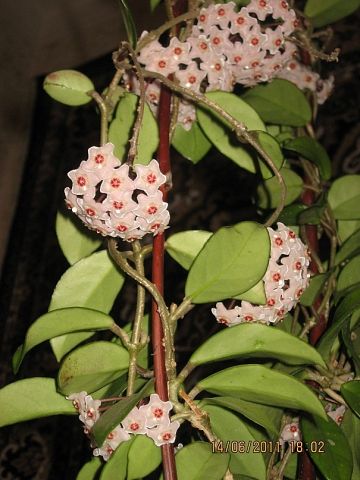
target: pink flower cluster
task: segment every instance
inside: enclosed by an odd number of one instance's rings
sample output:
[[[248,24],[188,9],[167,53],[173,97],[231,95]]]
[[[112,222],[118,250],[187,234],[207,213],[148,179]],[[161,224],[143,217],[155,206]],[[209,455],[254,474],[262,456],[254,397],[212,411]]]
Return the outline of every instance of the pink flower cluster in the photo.
[[[82,161],[78,168],[69,172],[68,176],[72,181],[72,188],[65,188],[66,204],[83,222],[88,228],[106,236],[119,237],[128,241],[141,238],[148,233],[155,235],[164,231],[169,222],[168,204],[163,201],[162,193],[158,188],[166,182],[166,177],[160,171],[157,160],[153,160],[147,165],[135,165],[133,179],[131,167],[122,163],[113,153],[114,146],[111,142],[101,147],[91,147],[88,151],[88,157],[86,161]]]
[[[303,292],[307,288],[309,280],[308,268],[309,264],[309,256],[306,247],[293,231],[279,221],[277,232],[269,227],[268,231],[271,242],[271,252],[268,267],[263,279],[267,305],[255,306],[246,301],[242,301],[240,306],[236,306],[232,309],[228,309],[220,302],[216,303],[216,308],[211,309],[218,322],[230,326],[246,322],[258,322],[266,324],[276,323],[282,320],[286,314],[295,306]]]
[[[169,414],[172,409],[172,403],[169,401],[165,402],[161,400],[157,394],[152,394],[148,403],[139,407],[134,407],[120,424],[108,434],[106,439],[101,447],[93,450],[93,456],[102,456],[106,462],[113,452],[121,443],[130,439],[130,434],[141,434],[146,435],[152,439],[157,446],[174,443],[177,431],[180,425],[178,421],[170,421]],[[80,392],[68,396],[67,399],[72,401],[75,408],[80,413],[79,418],[84,424],[84,433],[88,435],[91,429],[100,416],[99,412],[99,408],[101,404],[101,400],[95,400],[85,392]]]

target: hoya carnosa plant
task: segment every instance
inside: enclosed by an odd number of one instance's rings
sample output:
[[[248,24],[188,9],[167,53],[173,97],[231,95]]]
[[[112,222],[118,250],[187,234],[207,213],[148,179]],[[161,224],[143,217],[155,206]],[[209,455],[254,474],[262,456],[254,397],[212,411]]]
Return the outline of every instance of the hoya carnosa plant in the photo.
[[[217,3],[203,0],[151,1],[152,9],[165,5],[166,23],[139,35],[125,0],[119,2],[128,36],[113,55],[115,72],[106,89],[99,94],[91,80],[79,72],[64,70],[48,75],[43,86],[51,97],[73,107],[94,100],[100,119],[100,145],[83,147],[89,154],[78,161],[64,179],[66,211],[55,219],[59,244],[70,265],[56,285],[47,311],[32,323],[12,362],[16,374],[29,351],[47,340],[60,364],[56,378],[29,378],[13,382],[0,390],[0,426],[49,415],[77,413],[94,455],[80,470],[76,480],[132,480],[142,478],[228,480],[239,478],[313,480],[318,474],[330,480],[359,480],[360,321],[360,242],[359,175],[333,176],[330,157],[316,137],[316,111],[332,91],[333,78],[321,79],[318,60],[335,60],[339,51],[326,52],[327,31],[315,30],[354,12],[358,2],[311,0],[304,1],[258,0]],[[212,149],[217,153],[211,159],[221,165],[230,160],[256,183],[251,200],[256,207],[253,218],[237,216],[234,224],[207,231],[199,223],[190,230],[172,232],[168,207],[177,208],[169,190],[179,181],[171,172],[171,146],[195,165]],[[194,330],[203,311],[210,327],[187,358],[176,336],[179,322]],[[182,298],[169,298],[166,262],[175,260],[185,271],[175,282],[185,287]],[[134,301],[126,296],[125,280],[134,284]]]

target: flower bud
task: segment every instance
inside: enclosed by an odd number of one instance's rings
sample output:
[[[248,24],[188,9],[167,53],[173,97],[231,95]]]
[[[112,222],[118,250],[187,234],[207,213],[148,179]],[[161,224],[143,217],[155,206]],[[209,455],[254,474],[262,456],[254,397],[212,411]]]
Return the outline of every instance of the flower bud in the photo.
[[[45,91],[47,92],[49,96],[63,104],[71,106],[76,106],[83,105],[91,101],[91,97],[87,94],[95,89],[91,80],[85,75],[80,72],[73,70],[60,70],[49,74],[45,79],[43,86]]]

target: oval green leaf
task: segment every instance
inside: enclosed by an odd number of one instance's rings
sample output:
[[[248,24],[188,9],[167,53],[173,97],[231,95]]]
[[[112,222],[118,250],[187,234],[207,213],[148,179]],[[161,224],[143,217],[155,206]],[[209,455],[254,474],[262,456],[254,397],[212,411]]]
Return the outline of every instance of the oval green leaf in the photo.
[[[341,425],[341,428],[349,442],[352,453],[353,459],[353,467],[352,480],[357,480],[360,476],[360,419],[349,409],[347,409],[344,415],[343,421]]]
[[[84,307],[100,311],[108,314],[124,282],[124,277],[119,271],[109,257],[107,251],[103,250],[81,260],[69,268],[60,279],[54,290],[49,308],[49,311],[70,307]],[[91,336],[91,333],[73,333],[64,336],[60,336],[51,340],[51,345],[58,362],[68,352],[77,345]]]
[[[341,177],[334,181],[330,188],[328,196],[328,201],[334,216],[338,220],[355,220],[360,219],[360,175],[347,175],[342,177]]]
[[[173,234],[166,240],[165,247],[168,254],[178,263],[188,271],[194,259],[196,257],[207,241],[212,236],[212,232],[210,232],[199,230],[190,230]]]
[[[289,141],[284,144],[284,149],[295,152],[312,162],[318,167],[321,177],[325,180],[329,180],[331,177],[331,161],[325,149],[319,142],[314,139],[310,137],[305,136],[293,139]]]
[[[154,384],[153,380],[149,380],[138,392],[117,402],[117,403],[104,412],[92,428],[92,435],[97,445],[102,445],[108,434],[110,432],[119,424],[139,401],[152,393]]]
[[[341,387],[341,393],[348,404],[355,414],[360,418],[360,380],[354,380],[349,382],[344,383]]]
[[[121,443],[112,455],[102,470],[100,480],[127,480],[127,464],[128,454],[131,446],[135,438],[135,436],[129,440]]]
[[[128,454],[128,461],[127,480],[135,480],[143,478],[147,476],[159,466],[161,462],[161,449],[155,445],[152,439],[144,435],[137,435],[131,445]]]
[[[98,457],[94,457],[89,462],[85,463],[77,475],[76,480],[96,480],[98,473],[100,470],[102,466],[102,462],[101,461]]]
[[[228,124],[220,116],[209,109],[201,107],[197,109],[197,118],[202,129],[210,141],[219,151],[232,160],[241,167],[253,173],[257,172],[250,149],[241,145],[232,132]],[[217,91],[219,92],[210,92],[205,95],[218,105],[238,121],[244,123],[249,130],[258,130],[265,131],[265,127],[255,110],[242,100],[236,95],[231,93]]]
[[[300,302],[302,305],[311,307],[321,292],[325,283],[329,277],[330,273],[320,274],[316,275],[310,279],[310,282],[304,293],[301,295]]]
[[[279,205],[281,198],[281,187],[277,178],[273,177],[264,181],[257,189],[258,201],[258,205],[262,208],[266,209],[275,208]],[[286,186],[287,190],[285,201],[285,205],[289,205],[299,197],[303,188],[303,181],[300,176],[290,169],[283,167],[280,171]]]
[[[123,97],[121,98],[116,111],[116,115],[109,128],[109,141],[115,145],[114,154],[121,159],[125,159],[129,145],[129,139],[131,138],[133,125],[135,121],[138,99],[137,95],[130,93],[125,93]],[[134,163],[147,165],[151,160],[159,142],[158,126],[147,104],[145,104],[143,120],[141,125],[136,159]]]
[[[182,448],[175,457],[178,480],[222,480],[228,467],[229,461],[229,455],[221,453],[213,453],[212,448],[209,443],[201,442],[194,442]]]
[[[60,367],[57,380],[59,389],[64,395],[67,395],[85,390],[90,393],[114,381],[128,368],[129,360],[129,355],[127,350],[117,344],[105,341],[98,341],[77,348],[67,355],[64,359]]]
[[[337,222],[338,226],[338,234],[341,241],[344,242],[353,234],[358,230],[360,229],[360,220],[340,220]]]
[[[280,427],[280,422],[283,411],[279,408],[267,406],[247,401],[239,398],[229,397],[215,397],[211,398],[206,398],[201,401],[200,407],[208,405],[217,405],[234,411],[242,415],[263,428],[268,432],[270,436],[278,438]]]
[[[284,161],[284,157],[279,143],[273,136],[266,132],[258,131],[256,133],[257,139],[261,146],[272,160],[278,170],[280,170],[282,166]],[[264,179],[269,179],[273,177],[274,173],[261,156],[258,156],[261,174]]]
[[[316,396],[310,389],[295,378],[286,374],[265,367],[261,365],[250,364],[231,367],[216,373],[202,380],[198,383],[198,387],[202,389],[218,395],[226,395],[267,405],[287,408],[301,410],[326,418],[326,414],[322,405]]]
[[[81,259],[91,254],[101,245],[101,241],[98,235],[86,228],[73,214],[67,215],[59,211],[56,217],[56,232],[59,244],[64,255],[70,264],[72,265]]]
[[[344,267],[340,273],[337,284],[336,289],[338,294],[342,296],[342,292],[348,291],[349,289],[353,288],[360,283],[360,256],[356,256],[349,261]]]
[[[320,418],[313,418],[313,421],[304,417],[301,419],[301,430],[306,444],[309,445],[309,453],[311,458],[326,480],[351,480],[353,463],[351,449],[349,444],[344,434],[338,425],[331,419],[324,420]],[[313,441],[317,446],[324,445],[320,452],[317,448],[310,448]]]
[[[224,227],[219,230],[210,238],[196,258],[191,266],[185,288],[186,296],[191,298],[193,303],[205,303],[225,299],[249,290],[253,286],[263,277],[268,266],[270,246],[269,236],[265,227],[254,222],[243,222],[231,227]]]
[[[280,79],[276,79],[265,85],[258,85],[252,89],[248,89],[246,93],[241,98],[250,105],[260,116],[264,122],[282,125],[288,125],[298,127],[306,125],[311,119],[312,114],[310,106],[303,92],[292,83],[286,80]]]
[[[351,14],[360,7],[360,0],[348,0],[345,2],[342,0],[307,0],[304,12],[310,19],[315,27],[321,27],[337,21]]]
[[[49,378],[33,377],[33,378],[21,380],[7,385],[0,390],[0,427],[32,419],[61,414],[75,414],[76,412],[72,404],[56,391],[55,379]]]
[[[254,479],[263,480],[266,476],[266,467],[263,455],[260,453],[254,453],[251,448],[249,452],[246,451],[247,444],[252,445],[254,444],[255,439],[243,421],[239,417],[225,409],[218,406],[207,405],[204,409],[209,415],[212,429],[217,438],[221,440],[225,450],[229,450],[230,458],[229,470],[234,474],[238,474],[251,475]],[[237,447],[241,441],[245,449],[244,453],[238,450],[233,453],[230,447],[233,441]]]
[[[194,365],[199,365],[211,362],[236,358],[273,358],[292,365],[315,364],[326,367],[324,361],[315,349],[303,341],[281,330],[271,327],[259,324],[241,324],[230,328],[227,328],[217,333],[204,342],[193,354],[190,358],[189,362]]]
[[[263,279],[262,281],[261,279],[257,284],[247,291],[233,297],[233,298],[247,301],[251,303],[258,304],[266,304],[266,296]]]
[[[42,342],[66,333],[84,331],[93,331],[110,329],[114,324],[113,318],[101,312],[89,309],[75,307],[56,310],[43,315],[34,322],[27,331],[24,344],[19,347],[13,359],[13,369],[16,374],[22,361],[27,352]]]
[[[340,264],[346,260],[360,253],[360,230],[358,230],[350,236],[344,243],[336,255],[335,260],[336,265]]]
[[[177,125],[174,132],[171,143],[172,145],[181,155],[195,164],[199,162],[206,154],[210,149],[212,145],[204,134],[199,126],[198,122],[194,121],[190,130],[185,130],[181,124]]]
[[[95,88],[91,80],[85,75],[78,71],[72,70],[61,70],[49,74],[46,77],[43,84],[43,88],[49,96],[61,103],[71,106],[80,106],[89,103],[92,99],[88,93],[94,91]]]

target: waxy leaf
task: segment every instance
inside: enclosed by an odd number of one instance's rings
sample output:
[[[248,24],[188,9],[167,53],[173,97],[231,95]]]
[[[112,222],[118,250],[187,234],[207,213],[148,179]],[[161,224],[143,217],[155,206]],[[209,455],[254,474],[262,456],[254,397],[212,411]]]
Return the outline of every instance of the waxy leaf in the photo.
[[[91,80],[81,72],[73,70],[61,70],[49,74],[44,80],[43,87],[48,95],[59,102],[69,106],[80,106],[89,103],[92,99],[88,93],[92,92],[95,88]]]
[[[271,159],[275,165],[275,166],[280,171],[284,161],[284,157],[280,145],[276,139],[267,132],[258,131],[256,133],[257,139],[261,146]],[[259,162],[261,175],[264,179],[268,179],[274,177],[274,172],[260,155],[258,155]]]
[[[318,225],[320,224],[325,211],[327,207],[326,201],[320,201],[315,204],[301,212],[298,217],[298,222],[301,226],[303,224],[310,225]]]
[[[360,229],[360,220],[340,220],[337,222],[338,226],[338,234],[341,241],[344,242],[352,235],[358,230]]]
[[[286,225],[296,225],[300,222],[298,221],[300,213],[307,209],[307,206],[299,203],[295,203],[285,207],[280,214],[278,221],[283,223]]]
[[[261,365],[250,365],[242,365],[228,368],[214,374],[202,380],[198,383],[198,387],[202,389],[218,395],[234,396],[234,397],[267,405],[287,408],[301,410],[326,418],[326,414],[321,403],[313,392],[296,378],[265,367]]]
[[[71,332],[104,330],[109,329],[114,325],[113,319],[109,316],[101,312],[84,308],[72,307],[74,308],[68,308],[56,310],[43,315],[36,320],[29,328],[26,334],[24,344],[19,347],[13,359],[13,368],[16,374],[24,357],[28,351],[43,342],[52,338]]]
[[[100,480],[127,480],[127,464],[128,454],[131,446],[135,439],[135,437],[133,437],[126,441],[121,443],[112,455],[103,468],[101,473]]]
[[[263,279],[262,281],[262,278],[257,284],[247,291],[233,297],[233,298],[241,300],[243,300],[256,304],[266,304],[266,296]]]
[[[137,41],[137,36],[135,24],[133,17],[129,8],[126,1],[124,0],[119,0],[119,5],[123,20],[128,40],[133,49],[135,49]]]
[[[181,155],[195,164],[203,158],[210,149],[212,145],[204,134],[196,121],[192,125],[190,130],[185,130],[180,123],[176,127],[173,135],[171,144]]]
[[[305,126],[311,119],[311,108],[303,92],[292,83],[286,80],[280,79],[276,79],[265,85],[258,85],[252,89],[248,89],[246,93],[241,98],[255,109],[264,122],[282,125],[298,126]]]
[[[305,306],[313,306],[314,302],[321,292],[324,285],[329,277],[329,273],[320,274],[316,275],[310,279],[310,283],[309,285],[301,296],[300,303]]]
[[[324,361],[315,349],[303,341],[292,335],[278,329],[264,325],[258,324],[244,323],[221,331],[212,336],[201,345],[193,354],[190,358],[189,362],[194,365],[200,365],[205,363],[236,358],[249,358],[253,357],[258,358],[274,358],[291,365],[316,364],[326,367]]]
[[[102,445],[108,434],[111,431],[122,421],[137,403],[145,397],[149,395],[153,392],[153,380],[149,380],[142,388],[140,391],[119,401],[109,409],[103,413],[92,429],[92,434],[97,445]]]
[[[56,232],[59,244],[64,255],[71,265],[95,251],[101,244],[101,240],[97,234],[84,227],[82,223],[72,214],[66,215],[59,211],[56,217]]]
[[[128,454],[128,463],[127,480],[136,480],[145,477],[158,467],[161,462],[161,449],[157,447],[152,439],[144,435],[136,435],[134,440],[131,445]]]
[[[358,230],[350,236],[344,243],[336,255],[335,260],[335,264],[337,265],[354,256],[360,254],[360,230]]]
[[[267,180],[266,180],[257,188],[258,204],[261,208],[275,208],[279,205],[281,197],[281,187],[277,178],[273,177]],[[299,197],[303,188],[303,181],[300,176],[290,169],[283,167],[280,171],[286,186],[287,191],[285,199],[285,205],[288,205]]]
[[[209,405],[203,409],[209,414],[211,426],[214,433],[223,443],[224,448],[226,453],[226,446],[229,446],[228,450],[230,454],[230,461],[229,468],[232,474],[242,474],[249,475],[258,480],[263,480],[266,476],[266,467],[263,455],[260,453],[254,453],[251,448],[247,451],[247,445],[254,445],[255,439],[249,430],[246,425],[239,417],[223,408]],[[235,448],[231,449],[232,441]],[[245,447],[243,451],[241,447]]]
[[[194,258],[196,257],[207,241],[212,236],[212,232],[200,230],[188,230],[170,235],[165,244],[165,248],[168,254],[184,268],[188,270],[193,262]]]
[[[328,196],[328,201],[334,216],[338,220],[355,220],[360,219],[360,175],[347,175],[341,177],[334,181],[330,188]]]
[[[72,404],[56,391],[55,379],[49,378],[35,377],[18,381],[7,385],[0,390],[0,427],[32,419],[61,414],[75,414],[76,412]]]
[[[321,27],[339,20],[353,13],[356,9],[360,7],[360,0],[347,0],[346,2],[342,0],[307,0],[304,12],[309,18],[315,27]]]
[[[59,389],[63,394],[68,395],[75,392],[85,391],[90,393],[114,381],[128,368],[129,360],[129,355],[126,349],[114,343],[106,341],[98,341],[81,346],[74,350],[65,357],[60,367],[57,380]]]
[[[262,427],[272,436],[277,438],[279,434],[281,416],[283,411],[279,408],[262,405],[244,400],[239,398],[229,397],[214,397],[212,398],[206,398],[201,401],[200,408],[204,405],[217,405],[234,411],[242,415]]]
[[[182,448],[175,457],[178,480],[222,480],[228,467],[230,457],[228,454],[222,453],[213,453],[211,445],[209,443],[201,442],[194,442]],[[160,478],[163,480],[163,476]]]
[[[349,321],[352,315],[360,306],[360,289],[357,289],[346,296],[337,307],[331,326],[330,326],[322,337],[317,347],[318,352],[319,352],[327,363],[330,359],[333,345],[337,339],[340,332],[347,321]]]
[[[129,138],[131,138],[133,125],[135,121],[138,99],[137,95],[130,93],[125,93],[123,97],[120,101],[116,110],[116,115],[109,128],[109,141],[115,145],[114,154],[121,160],[125,160],[129,145]],[[146,165],[153,159],[153,154],[157,148],[159,141],[159,134],[157,124],[150,110],[149,106],[145,103],[144,115],[139,135],[139,139],[137,152],[137,156],[135,160],[135,164],[142,164]]]
[[[202,129],[208,138],[217,149],[227,157],[234,161],[237,165],[255,174],[256,169],[252,155],[249,149],[245,147],[238,141],[227,123],[210,109],[201,107],[197,109],[197,118]],[[221,107],[228,113],[238,121],[244,123],[249,130],[258,130],[265,131],[265,127],[255,110],[242,100],[236,95],[231,93],[218,91],[216,92],[210,92],[206,94],[207,97]]]
[[[349,261],[344,267],[340,273],[338,280],[336,289],[338,295],[343,295],[343,292],[349,291],[350,289],[355,288],[357,284],[360,284],[360,256],[356,256]]]
[[[352,452],[353,462],[353,470],[351,480],[357,480],[360,476],[360,419],[350,410],[352,409],[347,409],[344,415],[343,421],[341,424],[341,428],[345,435],[349,443]]]
[[[268,266],[270,245],[269,235],[265,227],[254,222],[243,222],[234,226],[222,228],[212,235],[191,266],[187,280],[185,290],[186,296],[191,298],[193,303],[205,303],[225,299],[249,290],[253,286],[262,278]]]
[[[305,444],[308,445],[308,450],[311,458],[326,480],[351,480],[352,467],[353,461],[350,446],[344,434],[338,425],[332,420],[328,418],[327,421],[317,417],[312,421],[304,417],[301,420],[301,429]],[[311,448],[312,444],[316,446]]]
[[[97,475],[100,470],[102,466],[102,463],[99,457],[93,457],[89,462],[85,463],[77,475],[76,480],[95,480],[97,477]]]
[[[360,375],[360,308],[353,313],[350,321],[345,323],[342,328],[341,335],[347,351],[348,356],[351,360],[354,365],[355,373],[357,379]]]
[[[325,180],[329,180],[331,177],[331,161],[326,151],[322,145],[314,139],[310,137],[304,136],[289,141],[284,144],[284,148],[287,150],[292,151],[297,153],[308,160],[312,161],[318,168],[321,176]]]
[[[360,380],[353,380],[342,384],[341,389],[341,393],[347,403],[356,415],[360,418]]]
[[[49,309],[51,311],[68,307],[86,307],[106,313],[110,311],[115,300],[124,282],[124,277],[119,271],[109,257],[107,251],[103,250],[81,260],[68,269],[62,276],[57,284],[53,293]],[[58,362],[68,352],[77,345],[91,336],[91,333],[73,333],[64,336],[60,336],[51,340],[51,345]]]

